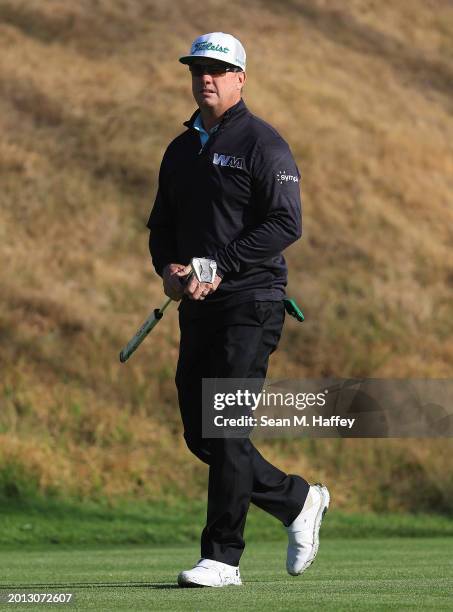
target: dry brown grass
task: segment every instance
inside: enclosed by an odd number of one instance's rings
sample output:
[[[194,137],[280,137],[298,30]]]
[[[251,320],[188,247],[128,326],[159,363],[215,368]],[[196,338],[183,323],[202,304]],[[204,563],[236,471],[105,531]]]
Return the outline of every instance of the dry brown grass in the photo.
[[[186,70],[175,61],[198,33],[213,30],[231,31],[244,41],[250,60],[245,99],[252,110],[274,124],[291,144],[302,171],[305,214],[305,239],[289,250],[290,292],[302,302],[308,319],[302,327],[290,321],[271,367],[272,376],[350,376],[441,377],[451,376],[453,319],[453,133],[452,110],[453,8],[448,1],[301,0],[250,0],[244,13],[244,3],[207,0],[201,5],[183,0],[166,3],[155,0],[83,0],[73,4],[58,0],[0,0],[0,154],[1,204],[0,213],[1,295],[0,320],[2,388],[0,461],[9,475],[27,473],[40,489],[87,495],[200,495],[204,488],[205,467],[190,461],[181,441],[173,379],[178,339],[175,312],[168,312],[166,319],[126,367],[118,365],[117,351],[149,310],[161,301],[161,284],[150,267],[144,223],[153,200],[158,166],[165,147],[194,109]],[[356,507],[359,487],[366,485],[369,508],[452,508],[452,486],[445,463],[451,462],[451,443],[441,445],[446,453],[441,461],[437,444],[420,441],[324,441],[269,445],[268,451],[289,470],[332,481],[339,504],[345,503],[344,492],[353,485]],[[396,478],[408,483],[394,496],[383,494]]]

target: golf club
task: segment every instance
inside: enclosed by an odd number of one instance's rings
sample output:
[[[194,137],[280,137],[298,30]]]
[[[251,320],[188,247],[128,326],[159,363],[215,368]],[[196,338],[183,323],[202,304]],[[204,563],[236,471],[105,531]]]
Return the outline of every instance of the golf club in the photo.
[[[173,300],[169,297],[168,299],[161,308],[156,308],[143,324],[133,337],[121,351],[119,355],[119,358],[122,363],[126,362],[127,360],[133,353],[157,324],[163,316],[164,311]]]

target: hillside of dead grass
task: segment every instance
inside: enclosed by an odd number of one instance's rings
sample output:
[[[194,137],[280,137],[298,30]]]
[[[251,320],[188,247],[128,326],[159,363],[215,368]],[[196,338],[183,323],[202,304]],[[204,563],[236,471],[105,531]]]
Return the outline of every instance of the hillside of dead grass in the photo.
[[[453,357],[453,97],[453,6],[448,0],[378,2],[373,0],[268,0],[230,1],[227,11],[221,1],[87,0],[0,0],[0,260],[0,342],[0,484],[13,495],[27,488],[80,495],[199,496],[205,488],[205,467],[192,460],[182,441],[173,380],[178,343],[175,308],[125,367],[118,363],[117,352],[151,309],[162,302],[161,282],[150,266],[145,224],[154,197],[159,163],[166,146],[194,110],[187,70],[176,61],[199,33],[216,30],[231,32],[243,41],[248,53],[248,79],[244,97],[251,110],[273,124],[289,142],[303,175],[304,238],[286,252],[290,270],[289,293],[300,301],[307,317],[303,326],[288,320],[279,350],[274,356],[269,375],[301,378],[310,376],[451,377]],[[401,440],[321,440],[312,442],[268,443],[267,453],[286,470],[329,481],[340,506],[379,509],[444,509],[453,507],[450,442]],[[353,498],[347,497],[353,479]]]

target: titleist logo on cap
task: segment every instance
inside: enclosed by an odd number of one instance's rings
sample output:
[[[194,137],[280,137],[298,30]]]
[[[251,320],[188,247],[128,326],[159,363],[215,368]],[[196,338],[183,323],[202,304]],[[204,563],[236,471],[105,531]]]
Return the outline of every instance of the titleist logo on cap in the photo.
[[[222,47],[222,46],[218,44],[216,45],[210,42],[202,42],[200,43],[195,43],[192,48],[192,53],[194,53],[198,51],[206,50],[210,50],[224,53],[228,53],[230,48],[226,47]]]

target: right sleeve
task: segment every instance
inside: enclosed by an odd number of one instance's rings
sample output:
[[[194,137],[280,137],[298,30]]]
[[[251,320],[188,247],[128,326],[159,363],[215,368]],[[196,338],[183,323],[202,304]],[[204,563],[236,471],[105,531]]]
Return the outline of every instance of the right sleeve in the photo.
[[[178,258],[176,240],[176,207],[169,189],[168,172],[166,168],[166,156],[164,156],[159,173],[159,185],[155,201],[146,226],[150,229],[149,248],[154,268],[158,275],[162,277],[163,270],[167,264],[177,262]]]

